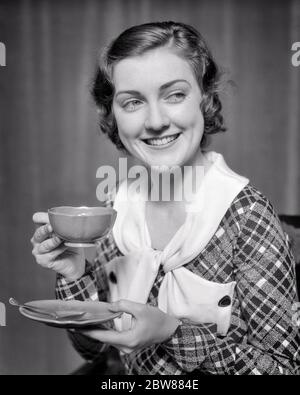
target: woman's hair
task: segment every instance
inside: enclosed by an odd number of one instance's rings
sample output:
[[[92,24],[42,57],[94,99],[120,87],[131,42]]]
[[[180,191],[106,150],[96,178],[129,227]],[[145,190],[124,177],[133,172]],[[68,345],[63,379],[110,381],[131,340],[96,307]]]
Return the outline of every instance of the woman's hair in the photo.
[[[112,77],[113,66],[120,61],[128,57],[138,56],[143,54],[148,51],[161,47],[165,47],[169,48],[179,56],[189,62],[194,72],[203,96],[200,107],[204,118],[204,132],[200,147],[204,148],[207,143],[207,137],[212,134],[225,131],[225,129],[221,112],[222,106],[218,94],[219,70],[209,51],[205,42],[201,35],[197,30],[186,24],[169,21],[163,22],[150,23],[134,26],[126,30],[114,40],[103,52],[98,64],[92,88],[92,95],[98,108],[100,119],[100,128],[110,139],[114,143],[118,149],[125,149],[119,137],[117,126],[112,109],[113,98],[114,94],[114,87]]]

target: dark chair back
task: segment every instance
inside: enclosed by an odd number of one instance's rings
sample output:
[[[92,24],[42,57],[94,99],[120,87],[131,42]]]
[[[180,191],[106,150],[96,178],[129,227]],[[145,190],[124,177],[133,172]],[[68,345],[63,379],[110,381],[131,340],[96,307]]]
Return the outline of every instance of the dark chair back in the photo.
[[[280,215],[279,217],[281,221],[283,229],[288,235],[290,239],[292,252],[295,258],[296,264],[296,277],[297,283],[298,299],[300,296],[300,215]]]

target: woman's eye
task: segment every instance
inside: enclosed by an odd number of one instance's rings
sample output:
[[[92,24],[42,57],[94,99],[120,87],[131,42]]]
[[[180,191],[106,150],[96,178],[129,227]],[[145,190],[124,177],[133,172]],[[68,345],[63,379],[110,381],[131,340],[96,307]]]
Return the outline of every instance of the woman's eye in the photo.
[[[127,111],[135,111],[137,108],[141,103],[139,100],[131,100],[127,102],[126,102],[123,104],[123,108]]]
[[[167,101],[171,103],[176,103],[180,102],[184,100],[186,96],[183,92],[177,92],[172,94],[167,97]]]

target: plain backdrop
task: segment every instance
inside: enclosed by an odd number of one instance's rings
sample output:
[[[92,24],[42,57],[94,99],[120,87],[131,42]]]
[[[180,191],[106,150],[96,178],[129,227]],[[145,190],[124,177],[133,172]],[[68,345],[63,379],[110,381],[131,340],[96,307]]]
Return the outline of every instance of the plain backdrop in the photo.
[[[7,306],[7,327],[0,327],[0,374],[68,374],[83,362],[71,347],[64,331],[26,320],[12,307],[8,307],[8,297],[14,296],[22,301],[54,298],[55,277],[52,272],[39,268],[32,257],[30,239],[33,232],[32,213],[59,205],[96,205],[97,168],[101,165],[117,165],[118,153],[109,141],[98,133],[97,116],[89,91],[98,53],[112,38],[131,25],[160,20],[174,20],[191,24],[202,33],[224,73],[221,95],[228,132],[214,138],[211,148],[223,154],[228,164],[237,172],[245,176],[271,200],[278,212],[288,214],[299,214],[300,206],[299,160],[300,144],[299,132],[300,110],[300,67],[293,67],[291,62],[293,42],[300,41],[300,2],[296,0],[275,1],[207,0],[75,0],[6,1],[0,0],[0,42],[5,43],[7,51],[7,67],[0,67],[0,280],[0,300]]]

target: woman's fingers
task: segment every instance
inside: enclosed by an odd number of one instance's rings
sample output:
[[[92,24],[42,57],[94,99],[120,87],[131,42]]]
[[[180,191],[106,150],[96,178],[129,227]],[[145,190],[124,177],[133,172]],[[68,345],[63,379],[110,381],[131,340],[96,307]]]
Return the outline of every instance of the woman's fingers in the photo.
[[[96,340],[101,341],[100,339],[101,335],[99,334],[99,330],[91,330],[89,331],[79,331],[80,333],[84,335],[92,338]],[[119,344],[109,343],[108,342],[105,344],[108,344],[119,350],[124,354],[128,354],[134,351],[133,349]],[[69,329],[68,331],[72,332],[76,332],[76,329]],[[104,331],[107,332],[107,330]]]
[[[136,339],[134,334],[130,331],[121,332],[105,330],[92,330],[90,331],[82,331],[83,334],[101,342],[108,344],[116,348],[124,353],[124,354],[128,354],[134,351],[138,348],[138,343]]]
[[[84,335],[88,336],[101,342],[109,344],[114,345],[129,347],[131,346],[130,335],[130,331],[120,332],[112,330],[89,330],[87,331],[81,331]]]
[[[131,314],[133,320],[141,324],[133,325],[131,329],[123,331],[107,330],[99,330],[83,331],[84,334],[103,343],[109,344],[119,349],[124,353],[129,353],[139,349],[146,343],[143,342],[145,335],[145,317],[148,313],[147,308],[149,307],[144,304],[133,302],[129,300],[120,300],[109,305],[109,310],[113,312],[122,312]]]
[[[55,259],[64,252],[67,248],[68,247],[62,246],[48,253],[40,254],[34,254],[36,259],[36,262],[41,266],[47,268],[53,269],[55,265],[56,264]]]
[[[35,212],[32,218],[34,223],[39,224],[44,224],[49,223],[49,220],[48,213],[44,212]]]
[[[58,247],[62,242],[62,241],[59,237],[55,236],[54,237],[48,238],[44,241],[42,242],[36,247],[38,255],[39,254],[44,254],[50,252]]]
[[[36,263],[45,268],[51,269],[62,275],[69,282],[77,280],[84,274],[86,263],[83,251],[77,249],[74,251],[63,244],[63,240],[52,232],[54,231],[49,223],[48,213],[43,212],[38,212],[33,215],[32,219],[38,227],[35,231],[31,240],[33,246],[32,253],[35,259]]]
[[[49,238],[53,231],[52,227],[48,224],[44,225],[43,225],[37,228],[31,240],[32,244],[40,243]]]

